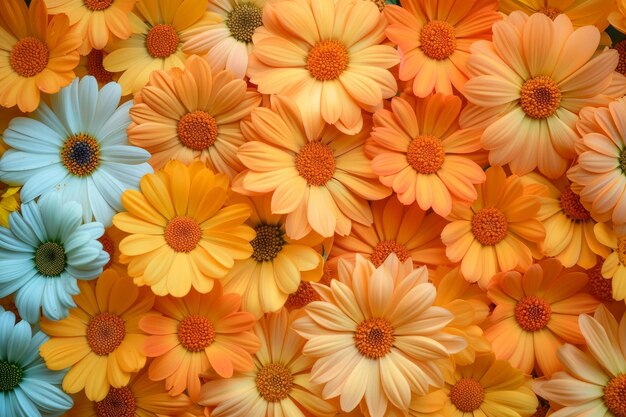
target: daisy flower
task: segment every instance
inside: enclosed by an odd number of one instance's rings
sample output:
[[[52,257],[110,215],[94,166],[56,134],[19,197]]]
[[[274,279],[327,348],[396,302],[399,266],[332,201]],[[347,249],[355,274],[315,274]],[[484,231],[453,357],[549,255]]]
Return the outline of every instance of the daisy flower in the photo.
[[[350,0],[295,0],[269,2],[263,9],[264,27],[257,30],[253,37],[254,47],[248,70],[251,82],[258,85],[259,92],[266,94],[282,94],[291,97],[302,111],[307,134],[314,136],[322,127],[324,122],[335,125],[342,132],[353,134],[360,132],[363,126],[362,108],[371,111],[382,107],[384,99],[395,95],[397,87],[394,77],[387,69],[400,62],[396,51],[393,47],[381,44],[385,38],[385,20],[373,2]]]
[[[472,43],[482,39],[491,40],[491,25],[502,18],[497,11],[498,2],[494,0],[408,0],[402,2],[402,7],[394,5],[386,7],[384,13],[389,23],[386,35],[398,48],[401,58],[399,72],[399,80],[408,81],[414,94],[419,97],[425,97],[434,92],[452,95],[455,90],[463,92],[463,88],[468,79],[468,71],[466,67]]]
[[[77,50],[81,42],[79,34],[69,30],[68,16],[60,15],[48,20],[48,11],[44,0],[33,0],[29,8],[23,0],[2,0],[0,4],[0,78],[0,105],[7,107],[18,106],[21,111],[32,113],[40,103],[40,92],[51,94],[58,92],[60,88],[70,83],[75,75],[73,71],[79,61],[79,54]]]
[[[600,302],[604,304],[615,317],[621,317],[624,312],[626,312],[626,303],[622,300],[615,300],[612,288],[612,279],[609,277],[608,279],[603,277],[602,273],[602,269],[605,259],[598,257],[596,265],[592,268],[585,271],[588,277],[588,283],[585,290],[595,297]]]
[[[299,109],[291,99],[283,96],[271,96],[271,108],[257,108],[252,112],[251,121],[242,121],[242,131],[250,140],[239,147],[237,155],[248,169],[239,175],[233,182],[233,187],[237,192],[272,193],[271,212],[277,214],[286,214],[286,233],[290,238],[299,239],[314,231],[325,237],[329,237],[336,233],[343,236],[349,233],[354,222],[370,226],[373,219],[366,199],[377,200],[389,196],[389,190],[377,181],[363,149],[365,136],[369,133],[367,128],[355,136],[347,136],[331,126],[325,126],[319,135],[312,136],[305,130]]]
[[[122,261],[123,257],[119,249],[119,244],[123,238],[128,235],[114,226],[111,226],[105,229],[104,234],[98,239],[103,246],[103,250],[109,254],[109,261],[104,265],[103,270],[112,269],[122,275],[127,275],[127,266]]]
[[[595,235],[599,242],[608,247],[611,251],[604,261],[601,271],[603,277],[612,280],[612,286],[613,298],[616,300],[622,300],[626,299],[626,234],[616,234],[607,224],[601,223],[597,223],[594,228]]]
[[[41,308],[44,316],[52,320],[60,320],[68,316],[68,309],[77,306],[70,296],[80,293],[76,280],[90,280],[98,277],[109,258],[98,239],[105,231],[100,223],[89,223],[81,224],[82,215],[81,206],[73,202],[63,203],[59,195],[54,193],[41,198],[36,202],[22,204],[20,212],[13,212],[9,217],[9,228],[0,227],[0,268],[2,275],[0,282],[0,298],[15,292],[15,302],[22,318],[31,323],[39,322]]]
[[[516,268],[526,269],[531,265],[533,256],[538,258],[542,256],[536,248],[545,238],[544,226],[537,220],[540,207],[539,196],[526,192],[519,177],[515,175],[507,177],[502,167],[494,166],[486,171],[486,183],[477,186],[478,197],[469,208],[456,203],[448,220],[452,221],[442,230],[441,238],[446,247],[446,253],[451,262],[461,262],[461,271],[464,277],[472,282],[478,281],[481,287],[485,288],[492,276],[501,271],[509,271]]]
[[[445,217],[449,215],[453,204],[459,202],[468,205],[477,198],[477,194],[474,186],[485,181],[485,174],[481,167],[463,155],[480,150],[480,129],[459,129],[457,120],[462,105],[460,97],[436,94],[425,99],[410,100],[397,97],[391,100],[391,111],[384,109],[378,110],[373,117],[374,126],[370,137],[366,143],[366,152],[371,159],[372,168],[383,184],[392,188],[397,194],[399,200],[404,204],[410,204],[416,201],[423,210],[431,208],[438,214]]]
[[[107,270],[97,279],[95,287],[86,282],[79,283],[80,294],[74,297],[77,307],[71,310],[68,318],[58,321],[44,319],[40,322],[41,330],[51,337],[40,349],[41,355],[44,359],[48,368],[54,370],[70,369],[63,380],[63,388],[66,392],[74,394],[84,389],[86,397],[92,401],[101,401],[105,399],[110,387],[121,388],[128,384],[132,373],[141,370],[147,360],[141,349],[146,337],[139,328],[139,319],[151,311],[154,301],[154,295],[146,288],[138,289],[127,276],[119,275],[114,270]]]
[[[622,33],[626,33],[626,0],[617,0],[613,3],[617,6],[615,10],[611,11],[608,16],[608,20],[611,25]]]
[[[562,175],[576,155],[574,144],[577,138],[575,127],[580,109],[586,106],[601,106],[626,93],[626,78],[614,71],[618,62],[618,52],[608,49],[596,54],[601,34],[596,27],[586,26],[574,30],[568,15],[560,14],[554,21],[540,12],[529,17],[519,10],[493,26],[493,42],[477,41],[471,47],[472,53],[467,65],[471,78],[466,84],[464,93],[470,103],[461,116],[460,123],[462,127],[479,126],[485,129],[482,138],[482,146],[489,151],[489,160],[492,165],[508,164],[514,174],[526,174],[538,167],[541,173],[552,179]]]
[[[250,217],[250,208],[242,203],[223,207],[229,193],[228,178],[223,174],[215,174],[201,162],[197,161],[188,166],[173,160],[157,173],[144,176],[139,183],[141,191],[127,190],[122,195],[122,203],[126,211],[116,214],[112,222],[119,229],[129,234],[119,244],[123,262],[128,263],[128,272],[137,285],[149,285],[156,295],[185,296],[192,287],[203,294],[211,290],[215,279],[223,278],[234,264],[235,260],[248,258],[254,250],[249,242],[255,237],[254,230],[243,223]]]
[[[294,329],[308,340],[303,350],[303,355],[316,358],[311,373],[311,382],[325,384],[322,394],[325,399],[338,397],[343,412],[351,411],[360,403],[367,408],[372,417],[383,417],[389,404],[404,410],[408,409],[412,394],[425,395],[431,386],[440,387],[443,383],[443,375],[436,362],[464,349],[468,344],[462,337],[450,335],[443,330],[455,317],[445,308],[432,306],[436,296],[435,286],[427,282],[427,268],[414,269],[410,259],[401,264],[396,256],[392,255],[378,268],[359,255],[354,266],[344,262],[340,265],[339,280],[332,280],[329,287],[313,284],[323,300],[308,303],[304,309],[305,315],[294,322]]]
[[[235,374],[232,378],[212,380],[202,386],[202,405],[216,406],[211,412],[211,417],[246,417],[250,416],[277,417],[285,416],[294,417],[333,417],[336,413],[335,407],[321,398],[321,386],[310,381],[311,368],[314,360],[302,355],[302,349],[306,341],[291,328],[297,313],[289,313],[284,308],[276,313],[264,315],[254,326],[254,332],[261,342],[260,348],[253,358],[254,368],[248,372]]]
[[[585,273],[565,270],[557,259],[546,259],[530,267],[523,275],[516,271],[496,275],[489,285],[487,295],[496,306],[490,318],[492,324],[485,329],[485,335],[490,341],[494,352],[498,358],[506,360],[526,374],[530,374],[533,369],[548,376],[561,369],[556,353],[557,349],[565,342],[582,345],[584,341],[577,325],[579,314],[593,312],[599,301],[584,291],[589,279]]]
[[[251,331],[255,323],[255,318],[251,313],[240,311],[241,299],[239,295],[230,293],[223,294],[221,285],[217,283],[209,293],[201,294],[193,290],[183,298],[167,297],[158,297],[154,308],[161,315],[150,315],[141,319],[138,326],[149,335],[143,346],[143,351],[147,356],[155,358],[149,366],[148,374],[151,380],[158,381],[165,380],[165,387],[170,395],[178,395],[187,390],[192,401],[199,401],[201,381],[199,374],[210,369],[222,378],[231,378],[234,372],[244,372],[253,369],[252,355],[259,349],[259,340]]]
[[[93,76],[96,80],[101,89],[106,84],[112,81],[117,81],[119,74],[113,73],[106,70],[103,65],[103,59],[108,53],[103,50],[92,49],[87,55],[81,56],[79,64],[76,70],[77,77],[83,77],[87,75]]]
[[[184,70],[174,69],[153,72],[147,85],[134,96],[135,103],[130,112],[132,122],[128,130],[129,141],[134,145],[142,147],[151,153],[150,163],[156,169],[160,169],[172,158],[187,164],[197,159],[207,163],[214,172],[222,172],[231,177],[244,169],[236,154],[238,147],[246,141],[240,129],[240,121],[249,116],[251,111],[261,103],[261,97],[256,91],[248,90],[245,81],[236,79],[229,71],[213,72],[208,63],[198,56],[192,56],[185,63]]]
[[[4,415],[11,416],[46,417],[58,417],[73,406],[72,398],[63,392],[60,386],[64,373],[48,370],[39,354],[39,348],[47,339],[46,335],[39,331],[33,333],[30,325],[24,321],[16,323],[14,314],[10,312],[3,312],[0,307],[0,408]]]
[[[585,314],[580,316],[578,321],[588,349],[585,353],[569,343],[559,349],[558,356],[566,371],[555,374],[550,380],[534,380],[534,389],[537,394],[558,405],[560,409],[552,414],[552,417],[575,416],[596,417],[621,417],[626,415],[626,405],[624,401],[626,390],[626,314],[619,323],[603,305],[599,305],[593,317]]]
[[[92,77],[86,77],[80,80],[76,79],[58,94],[51,97],[51,105],[42,102],[30,118],[19,117],[12,120],[4,134],[4,141],[13,148],[7,151],[0,160],[0,180],[13,185],[23,185],[20,196],[23,202],[28,202],[40,196],[60,191],[65,201],[76,201],[82,205],[84,223],[94,219],[108,227],[115,212],[122,210],[120,196],[124,190],[137,188],[140,177],[152,170],[148,163],[149,153],[137,147],[127,146],[126,128],[130,122],[128,110],[132,103],[126,103],[118,107],[120,99],[120,86],[115,83],[109,83],[99,91],[96,80]]]

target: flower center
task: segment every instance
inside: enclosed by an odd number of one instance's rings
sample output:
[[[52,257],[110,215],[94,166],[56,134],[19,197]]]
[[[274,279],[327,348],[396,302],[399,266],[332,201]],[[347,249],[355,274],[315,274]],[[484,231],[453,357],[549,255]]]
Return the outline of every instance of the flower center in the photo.
[[[84,0],[84,3],[87,8],[93,11],[97,11],[106,9],[111,6],[114,0]]]
[[[93,173],[99,165],[100,159],[100,147],[97,141],[92,137],[86,134],[82,133],[70,136],[65,142],[61,150],[61,160],[71,175],[80,176],[87,176]]]
[[[194,150],[201,150],[206,149],[215,143],[218,133],[218,128],[216,120],[212,116],[205,112],[200,110],[196,110],[181,117],[178,123],[177,132],[181,143]]]
[[[620,237],[619,236],[616,250],[618,257],[619,263],[624,266],[626,266],[626,236],[622,237]]]
[[[45,69],[48,63],[49,55],[49,50],[46,44],[38,38],[32,37],[26,37],[17,42],[11,49],[10,58],[10,64],[13,70],[19,75],[23,77],[31,77],[37,75]]]
[[[18,366],[14,364],[9,363],[6,361],[0,361],[0,392],[4,392],[11,391],[20,384],[23,376],[23,370]]]
[[[445,151],[440,140],[433,136],[429,135],[420,135],[412,140],[408,147],[407,153],[406,155],[408,163],[420,174],[432,174],[438,171],[444,163],[445,157]]]
[[[626,374],[621,374],[612,379],[606,386],[604,389],[604,402],[608,409],[617,417],[626,417]]]
[[[371,359],[377,359],[386,355],[391,349],[395,339],[393,334],[394,329],[386,318],[369,318],[357,325],[354,337],[356,346],[361,354]]]
[[[149,30],[146,36],[146,48],[149,54],[154,58],[165,58],[175,53],[178,47],[180,39],[176,31],[172,25],[164,24],[157,24]]]
[[[115,248],[114,244],[112,240],[106,232],[97,240],[103,245],[103,250],[109,254],[109,260],[105,266],[104,264],[103,270],[105,270],[109,268],[113,262],[113,257],[115,252]]]
[[[103,65],[103,51],[101,50],[92,49],[92,50],[87,56],[87,61],[86,66],[88,74],[93,76],[100,83],[105,84],[113,80],[113,73],[106,70]]]
[[[528,117],[535,119],[543,119],[552,116],[559,107],[561,99],[561,93],[556,82],[548,76],[542,75],[525,81],[520,92],[520,101],[521,107]]]
[[[213,324],[206,317],[198,315],[189,315],[181,321],[178,327],[178,339],[183,347],[190,352],[200,352],[209,346],[214,342],[216,333]]]
[[[255,381],[258,391],[265,400],[269,402],[278,402],[286,398],[292,390],[294,378],[289,370],[283,365],[279,363],[270,363],[262,368],[256,375]]]
[[[479,210],[473,217],[471,223],[471,230],[476,239],[483,245],[495,245],[501,241],[506,237],[508,229],[508,222],[503,212],[497,208],[490,207]]]
[[[563,211],[570,219],[577,220],[587,220],[591,218],[590,214],[583,206],[580,201],[580,197],[571,190],[568,186],[563,192],[560,197],[560,204]]]
[[[602,302],[609,302],[613,301],[612,284],[611,279],[606,279],[602,276],[601,272],[603,261],[599,260],[593,268],[588,270],[587,271],[588,278],[587,289],[595,298]]]
[[[626,40],[622,40],[613,47],[614,49],[618,51],[619,55],[619,59],[618,64],[615,70],[617,72],[622,74],[626,74]]]
[[[95,403],[96,417],[134,417],[137,406],[136,405],[136,400],[132,392],[128,387],[118,388],[110,387],[107,396],[101,401]]]
[[[626,175],[626,147],[621,150],[621,154],[619,160],[619,165],[624,175]]]
[[[378,8],[381,13],[384,9],[385,5],[385,0],[371,0]]]
[[[40,245],[35,252],[35,264],[38,272],[47,277],[55,277],[60,275],[65,270],[66,262],[66,258],[63,246],[54,242],[47,242]]]
[[[376,244],[370,257],[370,260],[374,266],[379,267],[387,258],[391,253],[395,253],[400,261],[403,262],[409,257],[409,253],[405,246],[399,243],[394,240],[388,240],[386,241],[381,241]]]
[[[541,13],[547,16],[552,20],[553,20],[561,14],[561,12],[558,8],[552,7],[542,7],[539,11],[539,13]]]
[[[461,378],[455,385],[450,388],[450,399],[452,403],[459,411],[466,412],[471,412],[479,408],[484,399],[484,390],[481,384],[476,380],[472,378]]]
[[[531,417],[546,417],[547,414],[550,409],[551,408],[547,405],[539,405],[536,411]]]
[[[174,251],[187,253],[195,249],[202,236],[202,230],[195,220],[186,216],[179,216],[170,220],[165,229],[164,236],[166,242]]]
[[[296,168],[300,176],[307,181],[309,185],[320,186],[324,185],[333,177],[336,167],[333,151],[326,145],[316,142],[310,142],[301,148],[300,152],[296,155],[295,162]]]
[[[258,262],[270,261],[274,259],[282,249],[283,245],[286,243],[283,237],[283,233],[279,225],[269,225],[263,224],[255,227],[256,236],[250,243],[253,249],[252,258]]]
[[[289,294],[285,306],[289,311],[303,308],[311,302],[320,300],[319,296],[312,286],[309,281],[301,281],[296,292]]]
[[[420,48],[427,57],[436,60],[443,60],[448,58],[456,50],[456,37],[454,27],[448,23],[443,21],[432,21],[423,26],[420,32]]]
[[[533,296],[526,296],[516,304],[514,312],[515,319],[522,329],[528,332],[534,332],[542,329],[549,323],[551,316],[551,309],[548,303],[544,299]]]
[[[103,312],[91,318],[88,324],[86,332],[87,341],[92,351],[98,355],[103,356],[111,353],[120,346],[126,335],[125,321],[117,315],[107,312]]]
[[[250,43],[254,32],[257,28],[263,25],[262,14],[262,9],[253,4],[247,3],[243,3],[235,6],[229,14],[225,23],[233,38],[241,42]]]
[[[344,44],[336,40],[326,40],[318,42],[309,52],[306,61],[306,67],[314,78],[321,81],[329,80],[333,80],[339,77],[347,67],[349,60],[348,52]]]

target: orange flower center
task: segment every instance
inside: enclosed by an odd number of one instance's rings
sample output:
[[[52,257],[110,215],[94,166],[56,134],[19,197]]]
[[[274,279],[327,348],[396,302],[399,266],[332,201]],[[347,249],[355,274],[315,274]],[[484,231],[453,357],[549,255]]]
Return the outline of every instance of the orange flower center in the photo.
[[[400,261],[403,262],[409,257],[409,253],[406,247],[394,240],[389,240],[385,241],[381,241],[377,243],[370,257],[370,261],[378,268],[387,258],[391,253],[395,253]]]
[[[283,365],[279,363],[270,363],[262,368],[257,374],[255,380],[256,386],[258,391],[265,400],[269,402],[278,402],[286,398],[293,388],[293,383],[294,379],[290,371]]]
[[[591,217],[590,213],[584,208],[580,201],[580,197],[572,191],[570,187],[567,187],[563,192],[560,197],[560,204],[563,211],[569,218],[577,221],[590,219]]]
[[[339,77],[347,68],[349,61],[349,57],[348,52],[344,44],[336,40],[325,40],[319,42],[309,50],[306,62],[306,67],[314,78],[321,81],[329,80],[333,80]]]
[[[531,417],[546,417],[547,414],[550,408],[549,406],[543,405],[539,405],[536,411]]]
[[[86,332],[87,341],[92,351],[98,355],[103,356],[111,353],[120,346],[126,335],[125,321],[117,315],[107,312],[103,312],[91,318],[88,324]]]
[[[289,295],[285,304],[285,307],[289,310],[301,309],[307,305],[311,302],[321,300],[319,296],[312,286],[310,282],[306,281],[301,281],[296,292]]]
[[[423,26],[420,32],[420,47],[424,54],[428,57],[435,60],[443,60],[448,58],[456,50],[456,37],[454,27],[448,23],[443,21],[432,21]]]
[[[547,16],[551,19],[553,20],[561,14],[561,12],[558,8],[552,7],[542,7],[539,11],[539,13],[541,13]]]
[[[484,390],[481,384],[476,380],[472,378],[461,378],[455,385],[450,388],[450,398],[451,402],[459,411],[466,412],[472,412],[480,407],[484,399]]]
[[[604,402],[608,409],[617,417],[626,417],[626,374],[621,374],[612,379],[604,388]]]
[[[548,303],[544,299],[533,296],[526,296],[516,304],[514,311],[515,319],[522,329],[528,332],[534,332],[542,329],[549,323],[551,316],[551,309]]]
[[[157,24],[149,30],[146,36],[146,47],[149,54],[154,58],[165,58],[176,52],[180,41],[178,34],[172,25],[164,24]]]
[[[232,37],[241,42],[250,43],[252,40],[252,36],[257,28],[263,25],[262,14],[262,9],[253,4],[247,3],[235,5],[232,11],[229,13],[225,23],[231,33]]]
[[[93,49],[87,56],[87,61],[86,66],[88,74],[94,76],[99,83],[105,84],[113,80],[113,73],[106,70],[103,65],[103,52],[100,50]]]
[[[441,142],[439,139],[431,135],[420,135],[412,140],[408,147],[407,153],[406,155],[408,163],[420,174],[432,174],[438,171],[444,163],[445,157],[445,151]]]
[[[66,264],[66,258],[63,246],[54,242],[45,242],[38,247],[35,253],[35,265],[40,274],[47,277],[57,277],[65,270]]]
[[[100,146],[94,138],[84,133],[70,136],[65,142],[61,150],[61,158],[62,162],[67,169],[69,173],[75,176],[87,176],[92,174],[99,165],[100,159]]]
[[[115,252],[114,244],[112,240],[106,232],[98,239],[103,246],[103,250],[109,254],[109,260],[105,266],[103,268],[104,270],[108,269],[111,265],[113,261],[113,257]]]
[[[389,321],[385,318],[380,318],[369,318],[358,324],[354,336],[356,347],[362,355],[372,359],[377,359],[386,355],[391,349],[395,340],[394,335],[394,329]]]
[[[616,71],[622,74],[626,74],[626,40],[622,40],[613,47],[614,49],[618,51],[619,55],[619,59],[618,64],[615,70]]]
[[[179,216],[170,220],[165,229],[164,236],[166,242],[174,251],[187,253],[195,249],[202,236],[202,231],[198,223],[192,218],[185,216]]]
[[[201,150],[206,149],[215,143],[218,135],[218,126],[216,121],[209,113],[199,110],[181,116],[177,126],[177,132],[181,143],[187,147],[196,150]]]
[[[5,392],[13,391],[17,387],[18,387],[23,377],[23,369],[17,365],[10,363],[6,361],[0,361],[0,395]]]
[[[283,233],[280,226],[276,225],[270,225],[262,224],[255,227],[256,236],[250,243],[253,249],[252,258],[259,262],[270,261],[274,259],[282,249],[286,242],[283,238]]]
[[[471,223],[471,230],[476,239],[483,245],[495,245],[501,241],[506,237],[508,229],[508,222],[505,215],[500,209],[492,207],[480,209],[473,217]]]
[[[134,417],[137,406],[135,397],[129,387],[117,388],[110,387],[107,396],[101,401],[95,403],[96,417]]]
[[[114,0],[84,0],[84,3],[87,8],[93,11],[97,11],[106,9],[111,6]]]
[[[587,270],[588,279],[587,288],[589,292],[597,299],[602,302],[609,302],[613,301],[612,284],[611,279],[606,279],[602,276],[601,272],[603,261],[600,259],[592,269]]]
[[[49,57],[49,50],[46,44],[38,38],[32,37],[26,37],[17,42],[11,49],[10,58],[10,64],[13,70],[19,75],[23,77],[31,77],[36,75],[43,71],[47,66]]]
[[[318,186],[324,185],[333,177],[336,167],[333,151],[327,145],[316,142],[310,142],[301,148],[295,159],[296,168],[300,176],[307,181],[309,185]]]
[[[559,107],[561,99],[561,93],[556,82],[548,76],[542,75],[525,81],[520,92],[520,104],[522,109],[528,117],[535,119],[543,119],[552,116]]]
[[[181,321],[178,327],[178,338],[181,344],[187,351],[194,352],[200,352],[209,346],[214,342],[216,334],[213,324],[206,317],[197,315],[189,315]]]
[[[620,237],[619,236],[616,250],[618,257],[619,263],[624,266],[626,266],[626,236],[622,237]]]

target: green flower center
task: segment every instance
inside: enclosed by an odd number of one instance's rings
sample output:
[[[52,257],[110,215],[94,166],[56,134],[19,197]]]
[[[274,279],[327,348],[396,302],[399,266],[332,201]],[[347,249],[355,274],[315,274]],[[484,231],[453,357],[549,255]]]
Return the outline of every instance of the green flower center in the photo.
[[[622,148],[621,154],[619,160],[619,164],[622,171],[625,176],[626,174],[626,146],[623,150]]]
[[[238,41],[248,43],[252,42],[252,36],[255,30],[263,24],[262,17],[262,10],[258,7],[252,4],[243,3],[235,6],[228,16],[226,23],[227,28],[230,30],[232,36]]]
[[[54,242],[46,242],[38,247],[35,254],[35,264],[39,272],[46,277],[55,277],[60,275],[65,270],[66,262],[66,258],[63,246]]]
[[[11,364],[5,361],[0,361],[0,392],[4,392],[11,391],[18,386],[22,379],[23,375],[23,370],[18,366],[14,364]]]
[[[281,228],[277,225],[260,225],[255,228],[257,235],[250,243],[253,249],[252,258],[256,260],[257,262],[270,261],[274,259],[282,249],[285,242]]]

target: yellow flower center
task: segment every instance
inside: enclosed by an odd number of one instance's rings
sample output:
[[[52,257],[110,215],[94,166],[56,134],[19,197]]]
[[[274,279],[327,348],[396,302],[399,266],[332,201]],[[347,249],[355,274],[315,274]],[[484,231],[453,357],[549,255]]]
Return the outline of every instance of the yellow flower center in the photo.
[[[476,380],[472,378],[462,378],[453,385],[450,389],[450,401],[459,411],[466,412],[472,412],[480,407],[484,399],[484,390],[481,384]]]
[[[617,417],[626,417],[626,374],[621,374],[612,379],[604,388],[604,402],[608,409]]]
[[[307,305],[311,302],[320,300],[320,298],[316,291],[313,288],[310,282],[306,281],[301,281],[296,292],[289,295],[285,304],[285,307],[289,310],[301,309]]]
[[[522,329],[528,332],[534,332],[542,329],[549,323],[551,316],[551,309],[549,304],[544,299],[533,296],[526,296],[516,304],[514,311],[514,316],[517,322]]]
[[[34,37],[27,37],[20,40],[12,47],[9,60],[12,69],[19,75],[23,77],[31,77],[36,75],[43,71],[47,66],[49,57],[49,50],[47,45],[39,39]]]
[[[448,58],[456,50],[456,36],[454,27],[448,23],[443,21],[432,21],[424,25],[420,32],[420,47],[424,54],[428,57],[435,60],[443,60]]]
[[[556,82],[548,76],[542,75],[525,81],[520,92],[520,104],[522,109],[528,117],[535,119],[543,119],[552,116],[559,107],[561,99],[561,93]]]
[[[262,9],[251,3],[242,3],[234,6],[233,10],[229,13],[225,23],[231,33],[232,37],[241,42],[250,43],[254,32],[257,28],[263,25],[262,14]]]
[[[63,246],[54,242],[45,242],[38,247],[35,253],[35,265],[39,273],[47,277],[57,277],[65,270],[66,262],[66,258]]]
[[[508,222],[505,215],[500,209],[492,207],[480,209],[473,217],[471,223],[471,230],[476,239],[483,245],[495,245],[501,241],[506,237],[508,229]]]
[[[269,402],[278,402],[286,398],[293,388],[293,383],[294,379],[290,371],[283,365],[279,363],[270,363],[262,368],[257,374],[255,380],[256,386],[258,391],[265,400]]]
[[[191,149],[196,150],[201,150],[206,149],[215,143],[218,135],[218,126],[216,121],[209,113],[199,110],[181,116],[177,126],[177,133],[182,144]]]
[[[165,229],[164,236],[166,242],[174,251],[186,253],[190,252],[195,249],[202,236],[202,231],[198,223],[192,218],[185,216],[179,216],[170,220]]]
[[[622,237],[620,237],[619,236],[616,250],[619,262],[621,265],[626,266],[626,236]]]
[[[18,365],[10,363],[6,361],[0,361],[0,393],[8,392],[11,391],[19,385],[22,379],[23,375],[23,369],[18,366]]]
[[[296,168],[300,176],[307,181],[309,185],[320,186],[324,185],[333,177],[336,167],[333,151],[327,145],[316,142],[310,142],[301,148],[295,159]]]
[[[622,74],[626,74],[626,40],[622,40],[613,47],[614,49],[618,51],[619,55],[619,59],[618,64],[615,70],[617,72]]]
[[[394,329],[389,321],[385,318],[376,317],[367,319],[358,324],[354,335],[355,343],[358,350],[362,355],[372,359],[377,359],[382,357],[389,353],[393,345],[395,339],[394,334]]]
[[[409,145],[406,156],[408,162],[419,174],[433,174],[439,170],[443,164],[445,159],[445,150],[440,140],[432,135],[420,135],[413,139]]]
[[[253,249],[252,258],[259,262],[270,261],[274,259],[282,249],[286,242],[283,238],[283,233],[279,225],[270,225],[262,224],[255,227],[256,236],[250,243]]]
[[[370,261],[378,268],[387,258],[391,253],[395,253],[400,261],[403,262],[409,257],[409,253],[406,247],[394,240],[388,240],[382,241],[376,244],[370,257]]]
[[[329,80],[333,80],[339,77],[347,68],[349,61],[349,57],[348,52],[344,44],[336,40],[325,40],[319,42],[310,49],[306,61],[306,67],[314,78],[321,81]]]
[[[103,250],[109,254],[109,260],[105,266],[104,264],[103,270],[105,270],[109,268],[113,262],[113,258],[115,251],[114,243],[107,233],[105,232],[98,240],[102,244],[103,248]]]
[[[100,50],[93,49],[87,56],[87,61],[86,66],[88,74],[93,76],[100,83],[105,84],[113,80],[113,73],[106,70],[103,65],[103,52]]]
[[[87,176],[92,174],[99,165],[100,159],[100,145],[94,138],[86,134],[81,133],[79,134],[70,136],[65,142],[61,150],[61,161],[67,169],[69,173],[75,176]]]
[[[174,27],[168,24],[157,24],[149,30],[146,36],[146,48],[149,54],[154,58],[165,58],[176,52],[180,41],[179,37]]]
[[[117,388],[110,387],[106,397],[101,401],[95,403],[96,417],[135,417],[136,405],[136,400],[132,392],[129,387]]]
[[[84,0],[84,5],[89,9],[93,11],[97,11],[106,9],[110,7],[114,0]]]
[[[197,315],[189,315],[182,320],[178,327],[178,339],[183,347],[188,351],[193,352],[200,352],[209,346],[214,342],[216,334],[213,324],[206,317]]]
[[[107,312],[103,312],[90,319],[86,331],[86,335],[87,341],[92,351],[98,355],[103,356],[111,353],[120,346],[126,335],[125,321],[117,315]]]
[[[578,221],[587,220],[591,218],[590,214],[583,206],[580,201],[580,196],[574,193],[568,186],[563,192],[560,197],[560,204],[563,211],[569,218]]]
[[[547,16],[552,20],[553,20],[561,14],[561,12],[558,8],[552,7],[542,7],[539,11],[539,13],[541,13]]]
[[[588,270],[587,271],[588,278],[587,289],[595,298],[602,302],[609,302],[613,301],[612,284],[611,279],[607,279],[602,276],[601,272],[603,261],[599,260],[593,268]]]

